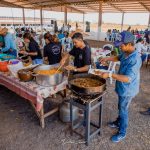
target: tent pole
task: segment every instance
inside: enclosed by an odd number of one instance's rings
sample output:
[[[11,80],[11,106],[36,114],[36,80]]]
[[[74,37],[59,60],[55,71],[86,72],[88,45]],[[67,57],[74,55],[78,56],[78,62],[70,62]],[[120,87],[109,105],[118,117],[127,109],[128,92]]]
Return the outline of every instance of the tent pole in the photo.
[[[23,25],[25,28],[25,12],[24,8],[22,8],[23,20]]]
[[[124,19],[124,11],[122,14],[122,18],[121,29],[121,33],[123,31]]]
[[[65,5],[64,9],[65,7],[64,16],[64,25],[67,25],[67,7]]]
[[[148,29],[150,29],[150,13],[149,11],[149,16],[148,25]]]
[[[98,40],[100,40],[100,34],[102,30],[102,1],[100,1],[99,4],[99,10],[98,23]]]
[[[42,6],[40,9],[40,22],[41,30],[41,34],[43,34],[43,16],[42,12],[43,14],[42,10]]]
[[[84,33],[85,23],[84,25],[85,21],[85,14],[83,12],[83,31]]]

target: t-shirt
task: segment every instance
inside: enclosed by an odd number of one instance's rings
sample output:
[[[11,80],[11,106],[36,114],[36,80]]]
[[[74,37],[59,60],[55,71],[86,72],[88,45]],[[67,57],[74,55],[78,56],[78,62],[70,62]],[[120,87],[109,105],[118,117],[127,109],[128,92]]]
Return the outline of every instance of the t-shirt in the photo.
[[[147,49],[141,42],[137,42],[139,43],[135,44],[135,47],[139,54],[140,53],[141,55],[142,51],[145,51],[146,53]]]
[[[78,69],[79,68],[83,67],[87,65],[91,65],[91,50],[88,44],[86,44],[86,46],[82,49],[74,47],[73,48],[69,53],[70,55],[74,56],[74,67],[75,65]]]
[[[61,55],[62,47],[60,43],[50,43],[46,45],[45,44],[44,51],[44,57],[48,57],[48,60],[50,65],[54,64],[59,63],[61,59]]]
[[[73,42],[72,44],[72,40],[69,36],[68,38],[65,38],[61,39],[61,43],[64,47],[64,50],[69,52],[72,48]]]
[[[37,42],[36,41],[32,41],[29,43],[29,47],[27,48],[29,48],[29,52],[37,52],[37,55],[35,56],[31,56],[32,61],[33,60],[38,59],[42,59],[42,57],[40,49]]]

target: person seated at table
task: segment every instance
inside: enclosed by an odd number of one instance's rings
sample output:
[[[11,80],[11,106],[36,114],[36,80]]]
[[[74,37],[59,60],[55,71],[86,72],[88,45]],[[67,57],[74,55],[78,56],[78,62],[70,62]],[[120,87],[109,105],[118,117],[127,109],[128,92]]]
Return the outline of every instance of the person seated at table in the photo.
[[[91,64],[91,49],[87,43],[87,42],[83,40],[83,35],[80,33],[75,33],[72,37],[72,38],[74,45],[73,49],[68,53],[65,54],[60,63],[61,65],[65,65],[65,64],[67,60],[70,56],[74,56],[74,67],[70,66],[66,67],[67,70],[73,71],[73,73],[87,73]]]
[[[138,39],[135,45],[136,50],[137,50],[141,57],[143,63],[146,59],[147,55],[148,54],[143,53],[147,51],[147,49],[144,45],[144,41],[141,37],[140,39]]]
[[[16,48],[17,50],[15,40],[13,34],[9,33],[7,28],[3,28],[1,31],[0,36],[1,34],[4,38],[4,41],[5,45],[1,50],[1,52],[6,53],[10,55],[11,55],[17,56],[17,52]]]
[[[49,66],[50,65],[56,64],[60,62],[61,58],[62,47],[61,44],[60,44],[58,39],[56,39],[57,37],[53,35],[49,34],[51,33],[46,33],[44,36],[45,41],[46,45],[44,47],[44,60],[49,62]]]
[[[30,50],[26,51],[19,51],[20,54],[25,54],[23,55],[30,56],[31,57],[33,65],[34,64],[43,64],[43,61],[41,52],[38,44],[33,38],[30,33],[25,33],[23,36],[24,42],[28,44],[28,49]]]

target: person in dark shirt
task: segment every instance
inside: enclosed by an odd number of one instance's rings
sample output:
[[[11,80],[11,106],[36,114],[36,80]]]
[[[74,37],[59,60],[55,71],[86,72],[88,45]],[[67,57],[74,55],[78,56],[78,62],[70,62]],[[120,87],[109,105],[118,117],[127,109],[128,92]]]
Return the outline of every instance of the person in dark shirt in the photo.
[[[52,65],[60,62],[61,58],[61,55],[62,47],[57,38],[57,37],[48,33],[47,32],[44,36],[45,42],[46,44],[44,48],[44,58],[46,62],[48,59],[49,65]]]
[[[67,60],[69,57],[70,56],[74,56],[74,67],[67,67],[66,66],[67,70],[73,71],[77,73],[79,73],[88,72],[89,68],[89,67],[91,64],[91,50],[89,46],[86,41],[83,40],[83,35],[80,33],[75,33],[72,37],[72,38],[74,45],[73,49],[68,53],[64,55],[64,56],[61,61],[61,65],[64,65]]]
[[[33,65],[34,64],[43,64],[43,61],[40,49],[38,44],[31,35],[30,33],[25,33],[23,37],[25,43],[28,43],[28,47],[29,51],[28,52],[26,51],[21,51],[18,53],[26,55],[31,57]]]

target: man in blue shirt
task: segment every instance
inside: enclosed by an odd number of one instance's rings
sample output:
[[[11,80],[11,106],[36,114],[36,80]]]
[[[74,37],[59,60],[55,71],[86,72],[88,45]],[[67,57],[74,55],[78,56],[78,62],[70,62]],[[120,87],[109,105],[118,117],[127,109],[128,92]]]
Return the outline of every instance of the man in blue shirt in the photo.
[[[8,29],[7,28],[3,28],[1,32],[1,33],[4,37],[5,47],[1,49],[2,52],[12,55],[17,56],[16,45],[14,37],[11,33],[8,33]]]
[[[100,60],[103,64],[103,62],[112,61],[120,61],[120,68],[118,74],[106,73],[100,73],[99,75],[103,78],[108,78],[108,77],[112,78],[116,80],[116,86],[115,90],[118,96],[118,108],[119,112],[117,120],[113,122],[109,122],[108,124],[109,126],[115,128],[113,127],[118,128],[118,133],[112,136],[111,140],[114,142],[118,142],[125,138],[128,125],[128,108],[131,101],[138,93],[139,91],[140,75],[140,71],[141,63],[142,65],[141,59],[137,51],[135,50],[134,45],[134,37],[131,32],[125,31],[121,33],[119,39],[114,44],[121,47],[122,53],[118,56],[114,57],[104,58]]]

